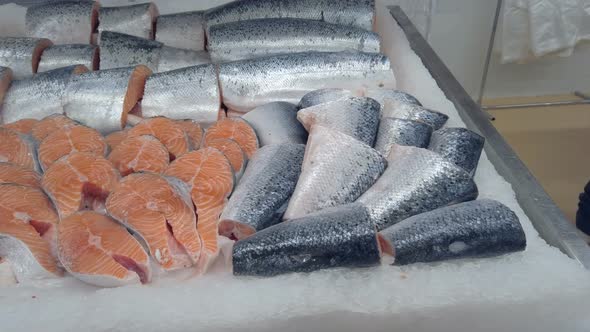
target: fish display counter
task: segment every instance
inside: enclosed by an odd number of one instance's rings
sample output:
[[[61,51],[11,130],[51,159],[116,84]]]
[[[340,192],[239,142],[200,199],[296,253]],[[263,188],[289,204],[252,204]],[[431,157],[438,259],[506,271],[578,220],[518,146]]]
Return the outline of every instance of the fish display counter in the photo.
[[[305,160],[302,154],[313,148],[319,156],[335,153],[326,142],[338,142],[374,162],[366,167],[380,175],[407,177],[428,167],[448,151],[442,143],[452,137],[474,151],[484,147],[478,162],[468,158],[455,161],[452,170],[463,177],[452,178],[464,184],[462,191],[453,192],[458,201],[479,200],[463,203],[460,209],[439,209],[434,215],[394,216],[413,223],[399,223],[389,228],[390,220],[379,219],[380,208],[367,212],[354,204],[381,204],[379,190],[367,191],[354,203],[341,210],[328,210],[291,226],[286,222],[273,226],[285,229],[279,235],[287,239],[303,233],[314,233],[314,228],[306,228],[305,223],[312,224],[323,232],[322,223],[336,226],[328,229],[337,232],[337,227],[356,227],[353,236],[358,252],[351,252],[340,246],[348,240],[334,235],[332,263],[354,261],[360,252],[379,264],[354,269],[345,267],[276,275],[273,271],[290,262],[247,261],[259,249],[247,236],[266,226],[257,221],[238,225],[246,200],[228,204],[221,218],[228,234],[240,239],[233,248],[233,273],[227,270],[228,262],[217,259],[206,274],[197,276],[191,269],[173,271],[149,284],[135,283],[121,287],[101,288],[82,283],[71,276],[0,287],[0,323],[2,331],[252,331],[534,331],[588,331],[590,327],[590,250],[489,121],[456,80],[399,7],[388,7],[387,1],[377,1],[374,30],[381,38],[381,50],[389,59],[395,76],[396,88],[415,96],[425,108],[437,110],[428,114],[433,126],[417,125],[410,146],[426,147],[424,135],[432,136],[429,150],[378,142],[373,149],[361,142],[368,134],[361,128],[350,128],[351,135],[328,131],[311,132],[305,152],[302,144],[279,145],[281,137],[271,132],[263,141],[269,145],[229,158],[234,171],[227,166],[227,187],[241,176],[241,182],[260,189],[279,178],[285,186],[294,187],[300,170],[279,160]],[[482,225],[508,234],[497,251],[511,254],[477,259],[469,258],[429,262],[421,256],[451,256],[464,250],[468,244],[456,240],[436,253],[426,252],[433,246],[421,247],[422,238],[409,247],[395,240],[401,234],[414,232],[413,227],[429,227],[452,224],[453,220],[462,216],[473,221],[470,226],[476,228]],[[107,201],[107,208],[120,211],[134,204],[134,198],[123,193],[137,190],[143,178],[152,177],[150,195],[163,187],[173,192],[181,186],[156,175],[138,173],[126,176],[116,191]],[[227,164],[220,151],[231,151],[233,141],[220,136],[224,125],[243,128],[244,122],[227,118],[209,127],[202,139],[214,146],[199,150],[203,154],[216,154]],[[302,125],[282,136],[304,143],[303,135],[325,104],[316,105],[315,96],[309,95],[299,102],[310,105],[297,118]],[[315,196],[300,195],[286,207],[285,215],[298,219],[304,208],[315,208],[330,195],[330,183],[323,183],[326,189]],[[228,1],[156,1],[161,15],[203,9]],[[289,104],[277,102],[243,116],[259,134],[263,131],[267,112],[270,118],[289,111]],[[378,247],[367,245],[365,234],[375,234],[357,220],[372,218],[384,223]],[[244,164],[246,156],[254,166],[274,163],[282,167],[276,174],[262,174],[254,181]],[[96,219],[105,219],[94,212],[76,212],[61,221],[74,233],[86,213]],[[151,85],[143,97],[152,112],[164,107],[148,100],[158,100],[152,80],[166,77],[162,75],[146,79]],[[199,163],[193,151],[161,167],[172,175],[180,161]],[[164,156],[171,148],[135,133],[136,144],[156,144]],[[220,250],[224,257],[232,257],[230,240],[220,236]],[[380,252],[395,253],[399,264],[389,266]],[[393,120],[389,128],[408,128],[413,123]],[[338,171],[321,169],[323,178],[338,178]],[[463,230],[450,227],[446,235],[456,239]],[[126,132],[131,133],[146,129],[148,119]],[[76,154],[54,162],[74,165]],[[226,65],[226,75],[241,79],[231,65]],[[233,192],[238,198],[250,195],[239,187]],[[276,196],[272,208],[280,208],[284,199]],[[395,153],[401,157],[385,161],[381,156]],[[398,139],[393,129],[383,140]],[[101,5],[122,5],[122,1],[105,1]],[[440,128],[441,118],[447,127],[432,134],[432,128]],[[365,104],[361,107],[378,112],[378,106]],[[289,256],[288,246],[275,251]],[[144,252],[138,260],[146,264],[148,257]],[[190,173],[187,181],[197,181],[197,175]],[[344,113],[356,104],[352,103],[341,108]],[[181,195],[177,195],[178,206],[184,204]],[[122,237],[133,239],[119,227]],[[494,240],[488,237],[486,244],[495,245]],[[140,279],[150,276],[137,273]],[[124,224],[137,222],[129,218]]]

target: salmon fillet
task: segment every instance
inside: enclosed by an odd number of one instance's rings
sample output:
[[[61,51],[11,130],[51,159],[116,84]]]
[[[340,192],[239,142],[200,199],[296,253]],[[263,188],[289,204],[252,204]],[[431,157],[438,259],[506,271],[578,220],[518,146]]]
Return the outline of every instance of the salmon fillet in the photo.
[[[225,118],[218,121],[206,130],[203,145],[207,147],[207,142],[214,139],[223,138],[227,138],[232,139],[239,144],[248,158],[250,159],[259,146],[258,139],[255,132],[250,125],[240,118]]]
[[[240,145],[231,139],[219,138],[221,139],[213,139],[207,142],[207,147],[212,147],[217,149],[223,153],[227,158],[231,165],[237,181],[243,172],[246,162],[246,156]]]
[[[0,184],[0,256],[4,257],[12,264],[16,277],[19,282],[30,279],[60,276],[62,272],[58,265],[56,257],[56,229],[58,221],[58,217],[51,203],[47,197],[40,189],[31,187],[12,184]]]
[[[75,126],[71,126],[55,132],[46,137],[40,144],[38,151],[39,161],[43,170],[46,170],[54,162],[60,158],[72,152],[85,152],[94,154],[98,156],[106,156],[107,146],[102,135],[94,129],[80,125]]]
[[[149,263],[149,256],[141,245],[126,229],[111,218],[93,211],[79,211],[60,221],[58,228],[58,256],[65,269],[79,279],[87,283],[104,287],[113,287],[137,283],[145,283],[149,282],[151,274]]]
[[[174,160],[176,158],[189,151],[189,144],[188,137],[179,125],[174,121],[164,117],[146,118],[129,130],[128,137],[132,137],[144,135],[152,135],[162,142],[169,152],[170,154],[170,160]]]
[[[147,172],[162,173],[168,167],[169,161],[169,152],[159,140],[152,136],[148,135],[129,137],[116,146],[113,151],[109,154],[108,160],[112,162],[114,166],[118,169],[122,176],[137,172]]]
[[[120,130],[122,131],[117,131],[112,133],[105,136],[105,141],[109,147],[110,147],[111,151],[115,149],[117,145],[127,138],[128,131],[126,130]]]
[[[77,211],[85,209],[95,210],[100,212],[104,211],[104,203],[106,198],[115,187],[120,178],[119,172],[113,167],[112,163],[105,159],[104,157],[89,153],[81,152],[74,152],[61,158],[52,164],[46,171],[43,176],[41,181],[42,187],[54,203],[60,217],[62,219]]]
[[[199,149],[203,135],[203,131],[199,123],[192,120],[188,119],[186,120],[176,120],[176,122],[187,135],[191,145],[194,150]]]
[[[0,162],[9,162],[30,169],[35,170],[39,169],[36,153],[33,141],[28,137],[10,129],[0,127]]]
[[[191,266],[198,262],[201,251],[201,240],[196,225],[196,217],[191,204],[188,187],[178,179],[163,176],[151,173],[137,173],[129,175],[122,179],[107,199],[106,207],[109,214],[141,236],[148,246],[151,256],[166,270],[173,270]]]
[[[31,133],[34,139],[38,142],[43,141],[46,137],[55,132],[66,128],[72,126],[77,125],[77,123],[64,115],[60,114],[55,114],[48,116],[41,120],[33,126]]]
[[[202,240],[202,250],[198,266],[199,272],[204,272],[219,253],[218,236],[218,227],[219,217],[233,188],[234,180],[232,168],[228,160],[219,150],[210,147],[188,153],[173,161],[166,171],[165,175],[173,176],[187,183],[190,187],[192,200],[197,212],[197,228]]]
[[[32,129],[34,125],[36,125],[39,121],[35,119],[24,119],[11,123],[2,125],[2,128],[3,127],[14,130],[15,131],[22,134],[29,135],[32,133]]]
[[[5,162],[0,162],[0,184],[9,183],[17,184],[26,186],[35,187],[40,187],[41,175],[38,173],[32,170],[18,165]]]

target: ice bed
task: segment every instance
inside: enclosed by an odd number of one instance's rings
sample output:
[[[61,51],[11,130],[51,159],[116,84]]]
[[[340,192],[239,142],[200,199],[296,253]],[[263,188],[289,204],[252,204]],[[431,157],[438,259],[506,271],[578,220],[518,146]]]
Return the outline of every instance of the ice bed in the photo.
[[[214,273],[196,278],[186,274],[162,278],[151,285],[104,289],[85,285],[69,277],[26,285],[0,288],[0,331],[237,331],[452,331],[590,331],[590,274],[588,270],[590,253],[526,169],[432,51],[399,9],[388,10],[383,2],[378,2],[376,30],[383,36],[383,50],[391,59],[400,89],[415,95],[424,105],[450,115],[448,126],[466,126],[483,134],[488,139],[475,178],[480,190],[480,198],[493,198],[505,204],[516,212],[526,233],[527,251],[494,258],[461,260],[434,264],[421,264],[399,267],[385,265],[373,268],[327,270],[306,274],[292,274],[270,278],[238,278],[218,267]],[[0,34],[19,33],[24,15],[24,8],[13,5],[0,6]],[[156,1],[162,14],[202,8],[225,1]],[[123,4],[127,1],[101,1],[102,5]]]

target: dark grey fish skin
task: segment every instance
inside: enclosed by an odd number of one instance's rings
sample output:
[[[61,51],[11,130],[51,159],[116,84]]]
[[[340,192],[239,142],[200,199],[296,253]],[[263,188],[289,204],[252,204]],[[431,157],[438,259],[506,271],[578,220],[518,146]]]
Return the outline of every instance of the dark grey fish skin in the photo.
[[[335,130],[353,137],[370,146],[373,146],[379,125],[380,111],[380,104],[371,98],[361,97],[349,97],[308,107],[297,112],[297,118],[309,132],[313,125],[320,125]]]
[[[494,200],[483,199],[441,208],[411,217],[380,232],[380,236],[385,247],[385,252],[393,253],[395,258],[394,265],[404,265],[421,262],[432,262],[458,258],[489,257],[524,250],[526,246],[526,237],[518,218],[514,212],[504,205]]]
[[[232,61],[279,54],[305,52],[323,52],[354,51],[376,53],[380,52],[380,38],[377,33],[354,27],[333,24],[321,21],[289,18],[269,18],[225,23],[210,27],[207,42],[207,48],[215,62]]]
[[[53,44],[50,40],[43,38],[17,37],[0,37],[0,66],[8,67],[12,70],[14,79],[22,79],[30,77],[37,72],[39,61],[44,49],[45,49]]]
[[[382,113],[384,117],[389,117],[389,111],[398,107],[407,104],[421,106],[423,105],[412,95],[407,93],[400,90],[384,89],[372,89],[365,92],[365,96],[372,98],[379,102],[381,106]]]
[[[239,239],[249,234],[242,234],[236,229],[249,229],[249,233],[261,230],[281,220],[274,215],[290,198],[294,190],[301,171],[301,166],[306,145],[300,144],[286,144],[268,145],[259,149],[249,161],[248,165],[238,185],[229,200],[221,215],[220,229],[225,229],[224,224],[240,223],[243,227],[227,227],[235,237]]]
[[[165,15],[160,15],[157,19],[156,40],[163,43],[168,46],[172,47],[192,50],[197,51],[201,51],[205,49],[205,38],[203,16],[203,11],[194,11],[190,12],[184,12]]]
[[[433,127],[434,130],[437,130],[444,126],[448,119],[448,115],[416,105],[404,103],[401,103],[395,107],[384,107],[382,110],[382,117],[388,117],[405,119],[423,122],[428,124]]]
[[[333,208],[329,208],[302,218],[278,224],[261,231],[245,239],[236,242],[233,248],[233,275],[270,276],[293,272],[309,272],[325,268],[344,267],[366,267],[380,264],[380,254],[375,227],[370,221],[366,210],[358,204],[349,204]]]
[[[152,71],[157,71],[160,53],[163,44],[159,42],[122,33],[109,31],[103,31],[100,35],[100,70],[127,67],[142,64],[148,66]]]
[[[427,148],[433,131],[431,126],[425,123],[411,120],[392,118],[383,118],[380,122],[375,145],[375,149],[380,152],[385,156],[389,155],[391,147],[394,144],[406,146],[413,146],[421,148]]]
[[[386,160],[380,153],[369,146],[352,137],[337,131],[316,124],[311,130],[303,161],[302,172],[294,192],[284,215],[285,220],[295,219],[320,210],[330,207],[342,205],[353,202],[375,183],[387,166]]]
[[[323,103],[345,98],[350,97],[355,97],[356,95],[351,91],[343,89],[333,88],[326,88],[312,91],[304,95],[297,106],[301,109],[317,105]]]
[[[454,163],[466,171],[473,176],[475,173],[485,141],[484,137],[466,128],[446,128],[435,131],[432,135],[428,149],[438,153],[446,159]]]
[[[45,49],[42,55],[39,63],[38,72],[44,72],[50,70],[78,64],[86,66],[90,70],[98,70],[98,47],[93,45],[83,44],[65,44],[63,45],[55,45]]]
[[[285,102],[273,102],[257,107],[241,117],[248,122],[256,132],[260,146],[264,146],[272,144],[290,143],[303,144],[307,143],[307,132],[297,119],[297,107],[293,104]]]
[[[98,27],[99,35],[106,31],[110,31],[122,33],[147,39],[154,39],[153,29],[158,13],[158,9],[154,3],[149,2],[134,5],[111,7],[101,7],[99,11],[100,19],[100,23]]]
[[[471,176],[461,168],[443,158],[439,155],[426,149],[407,146],[392,145],[390,153],[387,158],[388,167],[376,183],[361,196],[357,201],[366,207],[378,230],[382,230],[411,216],[429,211],[445,206],[476,199],[478,195],[477,187]]]
[[[57,45],[62,44],[86,44],[90,43],[92,34],[98,23],[98,12],[99,4],[95,1],[51,1],[29,7],[26,13],[25,21],[26,35],[30,37],[47,38]],[[72,65],[77,63],[70,63],[67,65]]]
[[[249,1],[235,1],[210,9],[205,12],[205,20],[207,29],[218,24],[239,21],[267,18],[296,18],[317,20],[335,24],[358,27],[367,30],[371,31],[373,27],[375,12],[375,0],[299,0],[295,1],[289,0],[251,0]]]

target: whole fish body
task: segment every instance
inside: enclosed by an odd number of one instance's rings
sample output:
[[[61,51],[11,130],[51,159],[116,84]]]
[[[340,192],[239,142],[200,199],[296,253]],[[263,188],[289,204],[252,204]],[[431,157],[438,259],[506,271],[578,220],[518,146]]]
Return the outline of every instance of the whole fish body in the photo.
[[[304,157],[301,175],[284,216],[285,220],[296,219],[325,208],[342,205],[353,202],[375,183],[387,166],[387,162],[381,154],[369,146],[350,136],[316,124],[311,130]]]
[[[449,120],[447,115],[415,104],[401,103],[394,107],[389,107],[386,101],[382,110],[382,117],[387,117],[404,119],[418,121],[428,124],[435,130],[439,129]]]
[[[158,15],[158,9],[153,2],[139,4],[126,6],[108,7],[101,7],[99,12],[100,18],[100,23],[98,27],[99,35],[106,31],[110,31],[122,33],[147,39],[154,39],[153,29]]]
[[[279,222],[281,217],[276,214],[287,203],[293,192],[301,171],[301,166],[306,145],[285,143],[268,145],[259,149],[249,161],[247,168],[224,210],[221,216],[220,233],[227,236],[232,235],[239,239]]]
[[[265,18],[291,18],[310,19],[324,21],[330,23],[356,27],[371,31],[373,27],[375,12],[375,4],[374,0],[301,0],[297,1],[283,0],[253,0],[249,1],[235,1],[210,9],[205,12],[205,19],[207,30],[215,25],[224,23]]]
[[[333,88],[326,88],[312,91],[304,95],[297,106],[301,109],[317,105],[323,103],[329,102],[349,97],[356,97],[356,95],[351,91],[343,89]]]
[[[63,97],[66,89],[71,82],[73,78],[88,71],[87,67],[80,65],[71,66],[55,69],[37,74],[33,77],[14,81],[8,90],[2,104],[2,111],[1,115],[4,123],[10,123],[25,119],[33,119],[40,120],[52,114],[63,114],[64,110]]]
[[[83,65],[90,70],[97,70],[99,62],[98,55],[98,47],[93,45],[81,44],[65,44],[51,46],[45,49],[42,55],[39,63],[38,72],[43,72],[54,69],[71,66],[76,64]]]
[[[89,72],[76,76],[69,84],[63,96],[65,114],[72,119],[95,129],[103,134],[107,134],[125,128],[127,113],[135,106],[142,96],[142,89],[148,76],[152,73],[146,66],[139,66]]]
[[[143,117],[165,116],[172,119],[191,119],[200,122],[212,123],[216,121],[220,107],[220,98],[215,67],[211,65],[203,65],[183,68],[171,71],[156,73],[150,76],[146,82],[143,99],[141,105]]]
[[[433,131],[431,126],[425,123],[417,121],[394,118],[383,118],[380,122],[375,145],[375,149],[380,152],[385,156],[389,155],[390,150],[392,145],[396,145],[413,146],[421,148],[427,148]]]
[[[302,218],[278,224],[265,229],[245,239],[236,242],[233,248],[233,274],[238,275],[271,276],[292,272],[310,272],[319,269],[337,267],[361,267],[378,265],[380,261],[380,253],[377,241],[377,233],[366,211],[360,204],[352,204],[330,208],[308,215]]]
[[[45,49],[53,44],[50,40],[43,38],[19,37],[0,37],[0,66],[11,68],[14,79],[21,79],[30,77],[37,72],[39,62],[44,49]]]
[[[361,196],[357,201],[366,207],[378,230],[384,229],[414,215],[433,210],[441,207],[475,199],[478,194],[477,186],[470,175],[461,168],[452,163],[435,153],[426,149],[407,146],[393,145],[387,158],[388,167],[376,183]]]
[[[207,48],[215,62],[231,61],[287,53],[294,53],[315,51],[320,52],[354,51],[376,53],[380,51],[380,38],[378,34],[359,28],[333,24],[321,21],[287,18],[270,18],[226,23],[213,26],[209,29]]]
[[[461,167],[470,174],[474,176],[485,141],[484,137],[466,128],[444,128],[438,130],[433,133],[428,149],[438,153],[446,159]]]
[[[381,239],[385,246],[384,251],[395,256],[394,265],[403,265],[420,262],[432,262],[450,259],[494,256],[524,250],[526,246],[526,239],[525,234],[515,213],[504,205],[494,200],[483,199],[463,203],[438,209],[408,218],[380,232]]]
[[[0,104],[3,102],[5,94],[9,87],[12,81],[12,70],[9,68],[0,66]],[[1,118],[1,113],[0,114],[0,120]],[[0,107],[0,112],[1,112],[1,108]]]
[[[164,15],[160,15],[157,20],[156,40],[163,43],[168,46],[172,47],[192,50],[197,51],[201,51],[205,49],[205,38],[203,16],[203,11],[195,11],[191,12],[186,12]]]
[[[99,4],[95,1],[54,1],[28,7],[25,19],[26,35],[30,37],[47,38],[51,40],[56,44],[89,44],[91,41],[91,37],[98,24],[98,12]],[[67,65],[77,64],[71,63]]]
[[[388,59],[385,55],[379,54],[356,52],[307,52],[272,56],[219,64],[219,79],[224,103],[230,109],[241,112],[246,112],[258,106],[275,101],[284,101],[297,104],[306,93],[321,88],[341,88],[356,90],[382,86],[387,87],[395,87],[395,78]]]
[[[370,146],[373,146],[379,125],[380,111],[380,105],[374,99],[363,97],[349,97],[312,106],[298,111],[297,118],[304,126],[309,131],[313,125],[320,125],[335,130],[353,137]]]
[[[257,107],[241,117],[248,122],[256,132],[260,146],[285,143],[305,144],[307,140],[307,132],[297,119],[297,107],[293,104],[285,102],[274,102]]]

